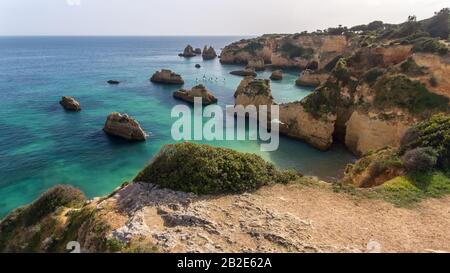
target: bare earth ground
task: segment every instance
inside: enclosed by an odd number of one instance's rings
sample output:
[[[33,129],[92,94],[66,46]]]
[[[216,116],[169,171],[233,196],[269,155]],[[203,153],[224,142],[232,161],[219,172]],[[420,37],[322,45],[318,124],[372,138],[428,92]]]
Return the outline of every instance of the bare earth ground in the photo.
[[[450,197],[426,200],[413,208],[398,208],[389,203],[379,200],[366,199],[357,201],[346,194],[333,192],[330,187],[307,187],[294,184],[265,187],[254,193],[248,194],[213,197],[198,197],[194,195],[158,188],[148,184],[134,183],[117,192],[114,196],[99,203],[98,208],[114,211],[127,217],[110,217],[110,219],[123,219],[120,223],[116,221],[113,226],[118,226],[110,236],[125,242],[142,241],[156,246],[159,251],[168,252],[365,252],[369,251],[394,252],[450,252]]]

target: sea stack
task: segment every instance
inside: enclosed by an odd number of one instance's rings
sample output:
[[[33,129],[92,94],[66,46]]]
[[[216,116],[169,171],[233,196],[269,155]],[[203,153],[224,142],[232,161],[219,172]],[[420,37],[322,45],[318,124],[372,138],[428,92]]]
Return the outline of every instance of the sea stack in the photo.
[[[170,70],[164,69],[161,70],[154,73],[150,80],[151,82],[165,84],[184,84],[184,81],[180,75],[175,73]]]
[[[194,101],[195,97],[199,97],[202,98],[202,103],[203,105],[207,105],[215,103],[217,103],[217,98],[209,91],[202,85],[201,84],[194,87],[190,90],[188,90],[182,89],[173,93],[173,97],[190,103],[194,103]]]
[[[184,57],[188,58],[196,56],[196,54],[192,46],[191,45],[187,45],[185,49],[184,48],[184,52],[179,54],[180,57]]]
[[[63,96],[60,102],[60,103],[65,110],[70,111],[80,111],[81,109],[80,103],[72,97],[67,96]]]
[[[147,135],[138,122],[134,119],[125,114],[114,112],[109,115],[103,129],[107,134],[123,138],[132,141],[143,141],[147,139]]]
[[[194,51],[195,54],[200,55],[202,54],[202,52],[201,48],[195,48]]]
[[[264,71],[265,69],[265,64],[264,59],[260,58],[253,58],[249,60],[246,68],[249,69],[254,69],[256,71]]]
[[[206,45],[203,50],[202,56],[204,60],[211,60],[216,58],[217,56],[217,55],[213,47],[211,46],[208,48]]]
[[[282,70],[276,70],[274,71],[273,71],[270,77],[271,80],[275,81],[282,80],[283,78],[283,74]]]

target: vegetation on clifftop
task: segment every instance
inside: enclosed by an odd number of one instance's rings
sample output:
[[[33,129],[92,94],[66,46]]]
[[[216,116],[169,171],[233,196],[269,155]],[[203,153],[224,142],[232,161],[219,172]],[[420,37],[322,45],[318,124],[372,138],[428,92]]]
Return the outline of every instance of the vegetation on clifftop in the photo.
[[[260,157],[254,154],[244,153],[240,153],[230,149],[216,147],[185,142],[174,144],[164,146],[147,167],[138,174],[134,181],[147,182],[175,190],[200,194],[242,193],[242,192],[255,190],[262,186],[274,183],[286,183],[296,178],[296,174],[291,172],[284,172],[277,170],[273,164],[267,162]]]

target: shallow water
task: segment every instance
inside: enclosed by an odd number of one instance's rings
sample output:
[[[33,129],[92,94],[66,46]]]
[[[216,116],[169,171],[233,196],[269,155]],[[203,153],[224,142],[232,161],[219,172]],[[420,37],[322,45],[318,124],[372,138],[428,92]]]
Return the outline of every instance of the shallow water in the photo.
[[[172,142],[170,131],[174,119],[170,117],[171,108],[180,102],[173,99],[171,94],[177,87],[155,85],[148,80],[153,72],[162,68],[168,68],[182,75],[188,88],[201,82],[218,97],[221,106],[234,103],[233,93],[242,78],[228,73],[240,67],[220,64],[218,60],[202,61],[201,57],[186,59],[176,56],[189,43],[196,47],[202,47],[206,44],[212,44],[217,50],[243,37],[25,37],[19,38],[5,37],[0,40],[0,216],[19,206],[30,202],[49,187],[59,183],[68,183],[79,187],[90,197],[106,194],[125,181],[130,180],[163,145]],[[274,152],[260,152],[259,143],[254,141],[216,141],[211,144],[259,154],[282,168],[295,168],[306,174],[328,179],[336,178],[353,158],[344,148],[337,146],[326,152],[320,152],[301,142],[282,137],[279,149]],[[125,112],[136,118],[144,129],[151,133],[150,139],[143,143],[130,143],[105,135],[102,130],[107,115],[112,111]],[[272,83],[272,92],[277,102],[286,102],[298,100],[310,93],[311,89],[295,87],[294,83],[298,72],[286,72],[284,81]],[[63,112],[58,102],[62,95],[74,96],[81,103],[83,110],[78,113]],[[110,79],[120,80],[121,84],[114,87],[105,83]],[[259,77],[269,77],[270,71],[259,73]],[[200,82],[204,75],[213,81]],[[193,67],[197,63],[202,65],[201,70]]]

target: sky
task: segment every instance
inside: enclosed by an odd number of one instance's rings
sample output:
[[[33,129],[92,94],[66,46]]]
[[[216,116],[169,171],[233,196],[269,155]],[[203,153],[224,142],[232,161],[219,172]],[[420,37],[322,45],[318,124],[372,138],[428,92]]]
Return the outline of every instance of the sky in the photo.
[[[317,30],[339,25],[351,26],[378,20],[390,23],[399,23],[405,21],[408,15],[416,15],[419,19],[431,17],[434,12],[450,5],[450,0],[289,0],[0,0],[0,35],[5,36],[40,35],[149,35],[259,35],[267,33],[292,33]]]

